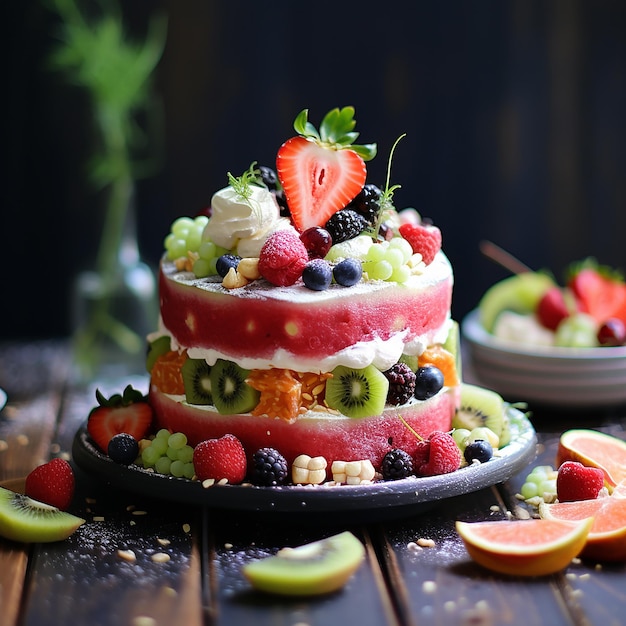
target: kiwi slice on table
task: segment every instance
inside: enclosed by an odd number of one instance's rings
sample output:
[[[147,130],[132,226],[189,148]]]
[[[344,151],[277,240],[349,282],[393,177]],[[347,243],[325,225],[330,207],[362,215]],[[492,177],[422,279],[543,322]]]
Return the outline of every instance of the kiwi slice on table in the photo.
[[[246,413],[255,407],[259,403],[260,393],[245,382],[251,371],[242,368],[232,361],[218,359],[211,369],[210,376],[211,390],[214,404],[220,414],[235,414]]]
[[[50,542],[63,540],[70,536],[85,520],[19,493],[0,487],[0,535],[11,540],[30,543],[35,542]]]
[[[146,370],[150,373],[158,357],[170,351],[171,342],[169,336],[164,335],[151,342],[149,341],[146,359]]]
[[[364,560],[365,552],[363,544],[349,530],[318,541],[293,548],[283,548],[275,555],[244,565],[242,571],[253,587],[261,591],[282,595],[297,596],[319,595],[335,591],[344,586]]]
[[[382,372],[372,365],[362,369],[355,369],[344,366],[338,366],[332,372],[332,378],[327,380],[325,400],[328,406],[339,411],[348,417],[359,418],[377,415],[381,415],[384,409],[389,386],[389,382]]]
[[[188,358],[182,366],[181,371],[187,403],[195,405],[208,405],[213,404],[212,386],[210,376],[211,368],[204,359],[194,359]]]
[[[505,411],[504,400],[498,393],[483,387],[462,382],[461,391],[461,401],[452,422],[453,428],[464,428],[470,430],[480,427],[487,427],[500,438],[505,425]],[[504,445],[501,440],[499,445]]]

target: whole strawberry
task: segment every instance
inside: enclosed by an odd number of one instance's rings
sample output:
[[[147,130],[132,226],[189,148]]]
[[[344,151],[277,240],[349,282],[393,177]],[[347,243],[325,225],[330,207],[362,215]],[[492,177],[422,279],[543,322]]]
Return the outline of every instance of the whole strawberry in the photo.
[[[200,481],[211,479],[218,481],[225,479],[232,484],[240,484],[245,478],[247,467],[247,461],[245,451],[239,439],[229,433],[218,439],[209,439],[201,442],[194,448],[193,463],[196,476]]]
[[[437,226],[422,223],[420,224],[407,223],[402,224],[399,228],[400,235],[410,243],[414,253],[420,253],[425,264],[428,265],[432,262],[442,246],[442,237],[441,232]]]
[[[146,435],[152,423],[153,417],[153,410],[146,398],[141,392],[128,385],[124,390],[123,394],[113,394],[110,398],[106,399],[98,389],[96,395],[99,405],[90,412],[87,422],[87,432],[102,451],[106,453],[108,449],[108,445],[113,436],[120,433],[126,433],[138,441]]]
[[[542,325],[546,328],[554,331],[563,319],[569,317],[570,312],[565,299],[563,291],[560,287],[554,286],[546,291],[538,303],[536,312],[537,318]]]
[[[574,501],[595,499],[604,485],[604,474],[602,470],[598,468],[584,466],[582,463],[574,461],[565,461],[560,466],[557,473],[556,485],[557,491],[557,497],[560,502]]]
[[[461,462],[461,452],[450,433],[439,431],[435,431],[429,436],[428,440],[419,441],[414,457],[414,469],[417,476],[432,476],[450,473],[459,469]]]
[[[72,468],[66,460],[59,458],[55,458],[31,471],[26,478],[25,485],[25,494],[33,499],[55,507],[61,510],[68,510],[74,494],[75,484],[75,479]]]

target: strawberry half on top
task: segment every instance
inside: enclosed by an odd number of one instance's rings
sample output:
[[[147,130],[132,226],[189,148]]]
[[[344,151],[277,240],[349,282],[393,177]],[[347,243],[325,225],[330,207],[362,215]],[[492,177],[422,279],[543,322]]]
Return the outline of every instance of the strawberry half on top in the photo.
[[[113,394],[110,398],[106,399],[98,389],[96,395],[99,405],[90,412],[87,422],[87,432],[102,451],[107,452],[109,442],[114,435],[126,432],[138,441],[146,435],[152,423],[153,417],[153,410],[146,398],[141,392],[128,385],[124,390],[123,394]]]
[[[365,163],[375,157],[377,149],[376,144],[353,145],[359,134],[353,131],[356,124],[353,107],[332,110],[323,118],[319,132],[308,120],[308,109],[303,110],[295,119],[294,128],[298,134],[285,142],[278,151],[276,163],[277,174],[283,188],[293,223],[297,230],[301,232],[311,227],[324,225],[332,215],[346,206],[362,190],[367,174]]]

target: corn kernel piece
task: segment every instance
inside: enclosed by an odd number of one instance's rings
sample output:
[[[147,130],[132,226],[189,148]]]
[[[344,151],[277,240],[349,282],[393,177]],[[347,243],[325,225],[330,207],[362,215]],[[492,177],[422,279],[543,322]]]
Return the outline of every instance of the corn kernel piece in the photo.
[[[245,278],[252,281],[258,279],[261,275],[258,268],[259,260],[258,258],[249,257],[245,257],[240,260],[237,267],[237,271]]]
[[[228,289],[233,289],[242,287],[248,284],[249,280],[239,273],[235,268],[231,267],[228,272],[224,277],[222,281],[222,286]]]

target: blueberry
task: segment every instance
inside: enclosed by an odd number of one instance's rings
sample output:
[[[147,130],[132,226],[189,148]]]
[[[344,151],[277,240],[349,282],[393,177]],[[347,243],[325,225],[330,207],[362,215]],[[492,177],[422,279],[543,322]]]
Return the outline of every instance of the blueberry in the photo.
[[[493,449],[491,444],[485,440],[479,439],[467,444],[467,445],[464,451],[464,457],[467,462],[471,464],[475,460],[476,460],[482,463],[489,461],[493,455]]]
[[[221,277],[225,277],[229,270],[232,268],[236,269],[241,258],[239,256],[231,254],[224,254],[217,259],[216,264],[216,269],[218,273]]]
[[[419,400],[425,400],[437,394],[442,388],[444,384],[444,376],[440,369],[431,365],[418,368],[416,375],[416,379],[414,397]]]
[[[128,433],[120,433],[113,436],[109,442],[107,452],[109,457],[115,462],[124,465],[129,465],[135,461],[139,454],[139,445],[136,439]]]
[[[353,286],[361,280],[362,274],[362,265],[359,260],[352,258],[348,258],[341,261],[334,267],[333,274],[335,281],[340,285],[347,287]]]
[[[328,289],[332,280],[332,272],[330,264],[326,261],[322,259],[313,259],[307,263],[302,272],[302,279],[305,286],[312,290],[321,291]]]

